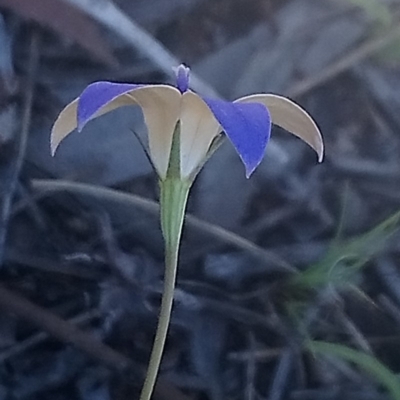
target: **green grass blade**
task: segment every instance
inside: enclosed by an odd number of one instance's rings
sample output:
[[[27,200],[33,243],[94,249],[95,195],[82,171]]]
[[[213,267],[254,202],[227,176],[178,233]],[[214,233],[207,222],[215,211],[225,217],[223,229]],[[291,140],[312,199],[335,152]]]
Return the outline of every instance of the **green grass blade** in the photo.
[[[393,18],[389,6],[385,4],[379,0],[347,0],[352,4],[363,10],[370,18],[378,23],[382,27],[387,27],[391,25]]]
[[[398,230],[400,222],[400,212],[397,212],[368,232],[356,238],[345,241],[335,240],[332,244],[326,255],[319,261],[298,274],[294,275],[291,283],[295,286],[312,289],[322,285],[331,284],[338,286],[349,284],[354,273],[364,266],[372,257],[380,253],[383,249],[389,238]]]
[[[334,356],[357,365],[361,369],[368,373],[386,389],[390,394],[393,400],[400,400],[400,382],[398,377],[388,368],[379,361],[379,360],[372,356],[344,345],[331,343],[322,341],[311,341],[307,343],[307,348],[313,353],[328,356]]]

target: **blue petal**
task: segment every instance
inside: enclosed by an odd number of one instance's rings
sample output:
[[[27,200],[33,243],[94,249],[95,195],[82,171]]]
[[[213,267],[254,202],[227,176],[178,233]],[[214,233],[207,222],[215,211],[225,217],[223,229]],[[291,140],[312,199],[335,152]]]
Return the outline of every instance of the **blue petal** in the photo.
[[[90,85],[84,90],[79,99],[77,111],[77,116],[78,130],[81,131],[86,124],[88,122],[95,117],[98,111],[119,97],[131,91],[144,86],[145,85],[131,84],[124,84],[101,81]]]
[[[176,80],[176,86],[181,93],[185,93],[188,90],[189,86],[189,80],[190,68],[186,66],[182,64],[175,68]]]
[[[245,165],[246,172],[246,176],[249,177],[260,163],[265,153],[266,146],[270,137],[271,129],[271,118],[268,110],[264,105],[256,103],[233,103],[221,100],[202,98],[210,109],[230,140]]]

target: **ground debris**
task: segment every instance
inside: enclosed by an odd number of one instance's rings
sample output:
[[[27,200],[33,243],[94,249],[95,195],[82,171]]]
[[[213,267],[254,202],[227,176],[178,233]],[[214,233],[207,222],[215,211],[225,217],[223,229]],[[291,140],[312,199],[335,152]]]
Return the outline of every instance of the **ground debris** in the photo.
[[[240,162],[226,143],[204,169],[193,189],[186,221],[172,322],[155,398],[185,400],[192,398],[226,399],[358,399],[383,400],[400,397],[395,391],[400,365],[400,297],[398,212],[400,203],[399,64],[379,38],[396,34],[394,21],[382,27],[368,10],[349,1],[287,0],[250,1],[203,0],[159,2],[117,0],[121,12],[143,28],[164,52],[191,65],[201,87],[230,99],[253,92],[272,91],[291,95],[315,117],[325,137],[325,162],[318,166],[310,149],[277,127],[265,160],[250,181],[246,180]],[[139,135],[145,133],[141,113],[126,108],[90,124],[83,134],[73,134],[54,160],[49,153],[49,131],[58,111],[91,81],[172,82],[163,58],[158,62],[111,30],[94,23],[81,9],[78,13],[93,35],[74,44],[61,28],[55,33],[37,23],[27,22],[10,2],[0,2],[0,122],[0,168],[0,189],[13,185],[13,194],[0,190],[1,231],[5,233],[4,249],[0,253],[0,399],[34,400],[39,399],[125,400],[134,398],[140,391],[157,321],[163,280],[163,243],[159,227],[156,180],[132,129]],[[336,343],[359,354],[362,361],[313,351],[310,343]],[[24,131],[29,133],[21,168],[10,179],[20,148],[20,121],[28,110],[31,114]],[[37,54],[39,73],[29,73]],[[32,45],[31,37],[38,37],[38,48]],[[99,49],[100,33],[106,45]],[[30,89],[34,100],[26,102]]]

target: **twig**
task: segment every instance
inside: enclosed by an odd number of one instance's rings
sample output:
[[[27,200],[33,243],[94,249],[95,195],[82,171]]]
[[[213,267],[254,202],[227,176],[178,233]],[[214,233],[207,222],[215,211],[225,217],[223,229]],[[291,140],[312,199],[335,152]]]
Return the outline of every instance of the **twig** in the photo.
[[[71,323],[64,320],[43,308],[36,305],[23,297],[0,285],[0,308],[34,324],[56,338],[63,342],[72,344],[76,347],[95,359],[100,361],[112,368],[121,371],[129,371],[134,365],[133,361],[129,358],[101,342],[98,338],[89,332],[82,331]],[[182,400],[188,400],[187,396],[171,385],[163,379],[159,378],[156,388],[156,394],[161,399],[167,400],[171,399]]]
[[[32,184],[34,188],[43,192],[53,193],[65,191],[87,196],[93,196],[97,198],[131,206],[155,215],[159,215],[159,204],[153,201],[133,194],[129,194],[111,189],[88,184],[56,180],[33,180]],[[195,229],[224,242],[232,245],[249,253],[264,263],[269,263],[269,267],[271,271],[278,271],[293,272],[294,270],[292,266],[275,254],[260,247],[246,239],[232,232],[208,222],[203,221],[193,216],[186,214],[185,219],[187,226]]]
[[[246,387],[245,394],[244,398],[248,400],[254,400],[256,397],[255,385],[255,381],[257,366],[255,355],[256,347],[256,340],[253,332],[248,333],[248,344],[250,357],[247,361],[246,376]]]
[[[20,342],[8,349],[0,353],[0,364],[4,362],[10,358],[17,356],[33,347],[38,345],[51,337],[48,333],[44,332],[39,332]],[[90,322],[92,320],[97,318],[101,316],[101,312],[97,309],[94,309],[87,312],[81,314],[69,320],[68,322],[77,325]]]
[[[350,54],[345,56],[328,68],[322,71],[322,72],[300,82],[288,91],[288,97],[299,97],[309,92],[313,89],[331,80],[341,73],[350,68],[364,59],[372,55],[383,48],[388,45],[396,39],[400,37],[400,27],[397,23],[393,23],[394,27],[386,33],[377,38],[368,40]]]
[[[253,357],[256,361],[260,361],[262,362],[277,358],[282,355],[284,348],[268,348],[261,350],[250,350],[233,352],[228,356],[229,360],[236,361],[245,362],[249,362]]]
[[[336,312],[339,320],[345,330],[350,336],[352,342],[363,352],[374,356],[373,352],[367,338],[363,334],[356,325],[343,310],[339,308]]]
[[[287,389],[290,372],[293,367],[294,355],[292,349],[285,349],[282,353],[280,360],[277,365],[273,381],[270,388],[269,393],[268,399],[273,400],[279,400],[283,398]]]
[[[39,32],[33,30],[31,37],[28,65],[27,80],[23,107],[23,111],[20,135],[16,142],[17,150],[17,159],[10,161],[14,163],[9,166],[10,170],[8,173],[8,182],[5,183],[5,188],[1,202],[0,217],[0,268],[3,263],[6,238],[12,203],[16,191],[18,186],[18,181],[25,155],[31,119],[32,104],[34,93],[35,79],[39,63],[39,40],[40,42]]]
[[[48,311],[38,306],[0,285],[0,307],[7,311],[15,314],[19,317],[31,322],[60,340],[67,343],[72,343],[77,347],[94,358],[99,360],[112,367],[121,370],[126,370],[130,365],[130,360],[102,343],[92,335],[79,330],[78,328]]]
[[[98,280],[105,276],[100,271],[93,269],[82,268],[82,266],[71,263],[54,262],[53,260],[30,253],[25,253],[11,246],[9,246],[3,260],[8,263],[12,263],[26,267],[33,268],[42,271],[77,277],[83,279]]]

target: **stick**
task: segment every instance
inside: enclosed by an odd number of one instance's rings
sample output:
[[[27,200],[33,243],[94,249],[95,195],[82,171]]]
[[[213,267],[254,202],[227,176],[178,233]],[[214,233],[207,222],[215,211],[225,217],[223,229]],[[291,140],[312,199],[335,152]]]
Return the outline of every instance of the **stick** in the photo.
[[[89,196],[131,206],[137,208],[154,215],[159,215],[159,205],[152,200],[144,198],[140,196],[98,186],[83,183],[71,182],[59,180],[34,180],[32,183],[34,189],[40,191],[42,195],[65,191],[80,195]],[[269,271],[295,272],[295,270],[290,264],[277,255],[234,233],[223,228],[190,215],[186,214],[185,219],[188,228],[193,228],[216,239],[232,245],[248,253],[268,265]]]
[[[72,344],[93,358],[102,362],[114,369],[121,371],[126,371],[130,369],[134,366],[131,359],[101,342],[98,338],[89,332],[82,331],[71,323],[66,321],[23,297],[0,285],[0,308],[21,318],[35,325],[61,341],[67,343]],[[188,397],[166,381],[160,377],[156,386],[156,392],[157,396],[164,400],[176,399],[177,400],[188,400]]]

